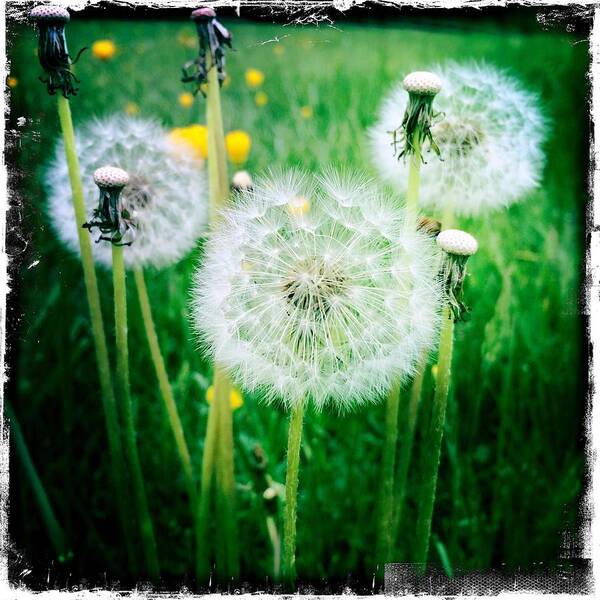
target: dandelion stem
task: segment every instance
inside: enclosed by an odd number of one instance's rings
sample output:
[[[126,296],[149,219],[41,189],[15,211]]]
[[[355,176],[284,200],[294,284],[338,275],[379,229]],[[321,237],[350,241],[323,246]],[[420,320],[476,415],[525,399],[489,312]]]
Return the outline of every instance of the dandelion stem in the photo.
[[[210,575],[210,560],[208,540],[208,519],[212,494],[215,465],[216,448],[218,424],[218,412],[213,401],[209,409],[202,462],[201,481],[201,489],[199,498],[198,515],[196,523],[196,537],[199,543],[196,558],[196,577],[199,584],[208,582]],[[199,544],[202,539],[203,543]]]
[[[281,543],[279,533],[275,519],[271,514],[266,517],[266,524],[269,537],[273,550],[273,576],[275,581],[279,580],[280,573],[281,551]]]
[[[380,577],[383,573],[384,563],[389,562],[392,548],[394,492],[394,474],[398,433],[398,415],[400,391],[400,385],[396,384],[388,395],[386,406],[384,443],[383,452],[381,493],[377,551],[377,561]]]
[[[149,512],[137,445],[137,436],[135,427],[130,389],[128,351],[127,326],[126,279],[122,246],[112,245],[114,304],[117,358],[116,365],[117,382],[121,400],[125,431],[125,444],[132,481],[135,505],[139,523],[143,549],[148,576],[154,581],[159,581],[159,568],[153,527]]]
[[[146,284],[142,268],[137,268],[133,271],[146,334],[154,367],[159,384],[160,393],[168,416],[170,426],[173,434],[178,455],[184,471],[189,499],[192,509],[192,515],[195,520],[197,496],[193,473],[192,463],[188,447],[168,376],[163,357],[161,352],[153,318]]]
[[[290,418],[288,437],[287,462],[285,490],[284,529],[283,562],[283,576],[284,584],[291,590],[295,590],[296,570],[295,560],[296,556],[296,532],[297,496],[299,473],[300,450],[304,409],[304,404],[302,401],[293,408]]]
[[[95,350],[111,464],[111,476],[115,493],[120,524],[123,532],[129,564],[133,574],[137,573],[138,568],[132,528],[133,520],[128,501],[129,496],[121,438],[117,408],[112,386],[109,360],[97,280],[93,260],[91,242],[88,231],[82,228],[83,223],[87,220],[73,125],[69,101],[61,95],[57,95],[57,107],[64,143],[72,194],[72,200],[75,214],[87,299],[90,313]]]
[[[412,452],[421,397],[422,388],[427,361],[423,361],[419,366],[417,373],[413,380],[409,394],[401,394],[400,398],[401,404],[401,411],[400,422],[404,424],[397,462],[396,477],[394,496],[395,512],[392,533],[393,542],[397,539],[397,534],[401,521],[405,498],[407,478],[412,456]]]
[[[239,574],[239,561],[237,543],[237,528],[235,510],[235,491],[232,420],[232,411],[230,399],[231,389],[230,379],[219,366],[215,365],[213,382],[214,390],[214,401],[208,412],[217,411],[218,415],[216,422],[217,441],[215,454],[216,464],[215,472],[216,476],[217,516],[217,523],[222,525],[222,534],[217,537],[219,545],[223,545],[218,552],[227,562],[217,561],[217,570],[220,578],[236,578]],[[220,92],[217,69],[214,65],[209,65],[207,80],[207,108],[209,195],[209,211],[211,226],[214,227],[218,221],[219,210],[223,207],[229,197],[229,189],[224,134],[221,109]],[[207,426],[207,438],[209,434]]]
[[[447,305],[443,308],[439,347],[437,378],[429,429],[425,442],[427,450],[424,454],[424,459],[422,469],[423,477],[418,504],[419,508],[416,527],[415,561],[421,573],[426,567],[429,548],[432,521],[441,451],[441,447],[444,428],[447,402],[450,380],[453,344],[454,321],[451,308]]]
[[[418,210],[419,189],[420,183],[421,153],[421,146],[419,136],[415,136],[414,145],[414,150],[410,155],[408,182],[408,186],[406,200],[406,208],[415,220]]]
[[[9,419],[12,437],[17,452],[21,460],[25,473],[30,484],[52,544],[56,553],[59,562],[63,563],[72,557],[64,532],[58,521],[47,494],[33,462],[26,443],[19,423],[10,404],[6,400],[5,410]]]

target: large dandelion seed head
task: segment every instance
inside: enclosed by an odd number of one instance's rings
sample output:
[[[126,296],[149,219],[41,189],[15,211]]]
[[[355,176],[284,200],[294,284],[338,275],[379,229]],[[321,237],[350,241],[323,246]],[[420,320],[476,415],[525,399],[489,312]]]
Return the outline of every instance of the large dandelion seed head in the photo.
[[[442,211],[448,208],[458,215],[473,216],[503,208],[520,199],[539,185],[544,161],[542,146],[545,133],[545,121],[540,111],[538,96],[525,90],[519,82],[496,68],[485,64],[464,64],[450,63],[434,70],[443,82],[442,88],[435,98],[435,111],[439,114],[431,129],[432,135],[440,150],[442,161],[432,152],[425,151],[421,174],[420,204],[428,209]],[[370,132],[371,152],[375,165],[382,177],[390,182],[402,193],[406,193],[409,161],[395,157],[391,132],[401,124],[409,98],[401,82],[394,88],[381,107],[379,119]]]
[[[193,248],[199,236],[205,231],[207,220],[207,204],[205,176],[200,161],[182,154],[168,139],[168,132],[155,121],[118,115],[90,122],[76,131],[76,137],[87,217],[91,217],[98,204],[98,190],[94,181],[94,171],[107,164],[117,165],[128,172],[129,180],[121,192],[121,202],[135,228],[135,241],[123,251],[127,267],[146,266],[163,267],[178,261]],[[53,160],[46,172],[46,186],[48,194],[48,210],[51,221],[61,240],[74,252],[80,252],[64,146],[61,140],[57,145]],[[94,258],[107,267],[112,264],[111,244],[105,241],[93,244]]]
[[[319,409],[328,403],[341,410],[379,399],[393,383],[413,374],[416,361],[430,349],[437,326],[440,291],[436,276],[437,252],[434,240],[418,231],[395,202],[369,181],[330,170],[317,179],[294,172],[269,175],[237,195],[233,208],[225,212],[223,225],[210,237],[203,264],[196,273],[193,294],[194,320],[202,341],[210,347],[216,362],[228,368],[243,387],[263,392],[270,401],[280,400],[288,407],[310,398]]]

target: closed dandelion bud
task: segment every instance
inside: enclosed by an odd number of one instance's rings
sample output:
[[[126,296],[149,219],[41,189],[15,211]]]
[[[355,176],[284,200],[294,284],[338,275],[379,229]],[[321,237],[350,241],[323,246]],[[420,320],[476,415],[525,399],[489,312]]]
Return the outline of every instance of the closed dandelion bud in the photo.
[[[135,225],[132,221],[129,213],[123,206],[121,199],[121,193],[123,189],[129,182],[129,176],[127,172],[117,167],[105,166],[94,171],[93,179],[100,191],[98,206],[94,211],[92,220],[81,226],[91,231],[96,228],[102,233],[96,241],[99,242],[103,240],[108,241],[117,246],[126,245],[131,245],[135,236],[134,231]]]
[[[117,165],[128,172],[129,182],[121,187],[120,200],[122,207],[120,226],[127,224],[125,242],[131,242],[135,232],[135,242],[125,250],[124,259],[128,267],[165,267],[178,261],[194,248],[197,240],[206,230],[208,216],[206,179],[200,160],[180,151],[170,138],[169,132],[155,121],[122,115],[116,115],[104,119],[91,121],[76,130],[76,139],[87,214],[93,217],[88,223],[96,229],[97,192],[94,176],[105,186],[110,183],[109,176],[114,177],[113,183],[122,183],[114,172],[96,171],[107,163]],[[45,184],[48,196],[48,213],[54,228],[63,242],[74,252],[79,252],[78,235],[71,198],[71,190],[63,144],[60,140],[56,147],[53,160],[45,172]],[[96,261],[109,268],[112,264],[111,244],[99,243],[93,245],[93,254]],[[104,228],[106,214],[100,218]]]
[[[40,63],[46,74],[46,78],[39,79],[46,84],[48,92],[53,96],[59,89],[65,98],[76,95],[78,90],[75,85],[78,81],[70,70],[72,62],[70,57],[65,36],[65,25],[71,19],[67,10],[59,6],[47,5],[41,5],[32,9],[29,14],[30,18],[36,23],[39,35],[38,40],[38,56]]]
[[[201,340],[213,354],[217,363],[227,368],[243,387],[264,393],[268,402],[280,400],[290,408],[309,398],[318,409],[328,404],[340,411],[379,399],[397,382],[413,375],[416,362],[430,349],[437,327],[441,288],[436,276],[438,254],[435,244],[426,234],[415,231],[413,222],[398,206],[397,201],[366,179],[329,170],[316,179],[294,172],[275,173],[256,181],[253,190],[239,192],[233,207],[223,212],[223,222],[209,240],[203,264],[196,273],[193,294],[193,317]]]
[[[219,85],[223,84],[227,76],[225,69],[225,46],[231,47],[232,41],[232,34],[217,20],[215,11],[209,7],[203,7],[192,11],[191,18],[196,25],[199,41],[199,56],[195,59],[186,63],[182,69],[183,73],[182,82],[193,82],[197,85],[194,93],[200,91],[205,94],[202,86],[207,83],[208,70],[214,66],[217,70]]]
[[[403,79],[403,87],[409,94],[408,104],[400,127],[396,125],[392,131],[394,151],[397,152],[398,136],[402,140],[403,148],[398,154],[398,158],[419,152],[424,142],[429,142],[429,147],[439,155],[439,149],[432,135],[431,128],[435,115],[433,109],[433,100],[435,96],[442,88],[442,81],[437,75],[427,72],[412,72]]]
[[[463,301],[463,287],[466,274],[466,265],[468,258],[477,252],[478,244],[473,236],[461,230],[449,229],[441,232],[437,237],[437,244],[445,254],[441,273],[441,277],[446,291],[446,297],[455,321],[465,320],[469,309]]]
[[[449,211],[458,216],[477,216],[506,207],[524,197],[539,185],[544,161],[543,144],[546,126],[537,95],[525,90],[520,82],[497,68],[483,63],[450,63],[436,69],[445,85],[435,97],[435,106],[439,114],[431,126],[431,132],[444,160],[429,160],[421,166],[420,189],[420,203],[422,208],[442,213]],[[411,103],[402,84],[398,84],[381,106],[378,121],[370,131],[372,158],[382,177],[394,185],[402,195],[407,191],[408,165],[398,161],[390,144],[390,131],[395,130]]]
[[[252,176],[245,170],[242,170],[235,173],[232,178],[232,189],[238,191],[247,190],[251,190],[253,186]]]

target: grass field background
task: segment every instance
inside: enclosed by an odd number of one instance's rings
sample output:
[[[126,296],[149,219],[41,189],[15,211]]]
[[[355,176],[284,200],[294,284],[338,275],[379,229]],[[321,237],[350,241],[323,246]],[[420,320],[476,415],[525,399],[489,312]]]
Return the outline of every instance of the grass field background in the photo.
[[[420,22],[416,17],[409,23],[338,23],[336,27],[292,27],[227,19],[237,50],[227,55],[231,84],[222,92],[225,130],[245,129],[254,143],[245,168],[255,174],[270,166],[297,166],[313,171],[330,162],[375,173],[369,161],[365,131],[374,121],[381,98],[405,73],[447,60],[484,60],[508,70],[528,88],[539,91],[549,123],[546,167],[542,187],[510,210],[460,224],[479,238],[480,251],[471,263],[466,297],[473,310],[470,322],[457,327],[454,371],[433,527],[432,560],[451,572],[503,566],[533,569],[558,563],[577,541],[578,509],[584,481],[583,426],[586,379],[583,324],[578,302],[584,252],[587,146],[587,41],[556,31],[519,32],[518,24],[498,27],[493,20]],[[9,30],[10,75],[19,81],[10,91],[9,127],[19,132],[8,150],[18,163],[12,178],[10,234],[12,263],[9,395],[48,494],[75,554],[66,567],[59,567],[17,457],[11,455],[10,533],[19,562],[32,572],[13,571],[23,581],[65,585],[65,581],[125,578],[126,563],[111,496],[104,425],[80,263],[57,242],[44,211],[43,169],[59,132],[54,100],[40,83],[34,31],[19,25]],[[343,417],[328,413],[308,415],[302,452],[298,533],[298,571],[302,581],[342,581],[348,576],[370,583],[373,569],[384,411],[383,404]],[[180,66],[196,52],[185,44],[196,35],[189,21],[79,21],[74,17],[67,30],[71,52],[102,38],[113,39],[118,53],[106,63],[85,52],[75,67],[82,89],[71,105],[76,125],[91,117],[126,111],[127,103],[136,103],[142,116],[156,117],[170,127],[205,121],[200,99],[190,109],[180,106]],[[193,539],[184,483],[148,354],[134,287],[129,288],[129,311],[132,390],[137,409],[140,449],[164,576],[183,581],[191,571]],[[174,268],[146,273],[157,329],[197,472],[200,465],[208,405],[204,397],[210,378],[208,362],[196,351],[187,311],[190,275],[201,254],[200,248]],[[270,575],[272,557],[265,522],[266,514],[252,465],[252,449],[259,443],[267,456],[269,474],[284,483],[287,416],[247,395],[234,417],[240,546],[244,578],[258,581]],[[243,77],[249,66],[263,70],[268,104],[259,108]],[[109,272],[98,270],[107,330],[112,333],[112,286]],[[399,542],[400,558],[410,546],[415,516],[410,490]],[[410,486],[418,484],[418,454],[411,470]],[[428,370],[424,398],[431,396],[432,378]]]

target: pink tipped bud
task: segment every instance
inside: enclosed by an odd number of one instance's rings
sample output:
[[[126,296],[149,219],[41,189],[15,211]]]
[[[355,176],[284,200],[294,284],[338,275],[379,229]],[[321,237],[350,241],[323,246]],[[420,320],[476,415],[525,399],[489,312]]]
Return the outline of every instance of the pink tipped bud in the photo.
[[[422,95],[436,95],[442,88],[442,80],[436,75],[432,73],[423,71],[417,71],[409,74],[403,79],[403,87],[407,92]]]
[[[68,11],[60,6],[50,5],[41,5],[33,8],[30,12],[30,18],[35,21],[44,21],[67,22],[71,19]]]
[[[476,239],[471,235],[463,231],[454,229],[449,229],[441,232],[437,237],[437,243],[440,248],[449,254],[460,256],[470,256],[475,254],[478,249],[478,244]]]
[[[129,183],[129,176],[127,172],[119,168],[111,166],[105,166],[94,171],[94,181],[98,187],[109,188],[123,188]]]
[[[192,11],[191,15],[191,19],[195,20],[200,19],[211,19],[216,17],[216,13],[213,8],[207,7],[203,7]]]

